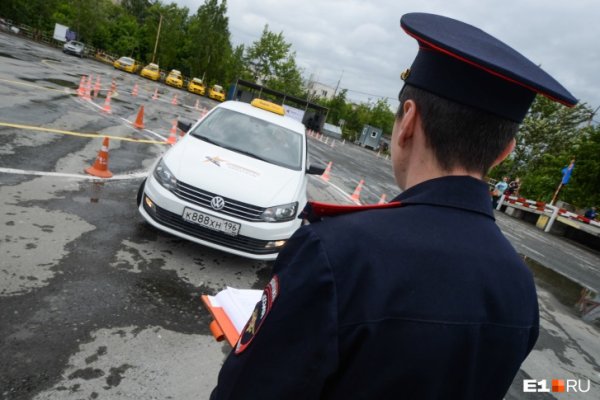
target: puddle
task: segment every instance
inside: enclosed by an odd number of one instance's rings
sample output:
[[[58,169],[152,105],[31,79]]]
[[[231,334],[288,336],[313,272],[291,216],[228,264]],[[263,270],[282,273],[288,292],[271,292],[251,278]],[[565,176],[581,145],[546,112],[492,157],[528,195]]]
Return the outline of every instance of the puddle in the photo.
[[[89,201],[92,203],[98,203],[100,200],[102,189],[104,186],[104,182],[98,182],[94,181],[92,184],[91,188],[91,192]]]
[[[585,321],[600,327],[600,293],[581,285],[565,276],[558,273],[527,257],[523,257],[524,261],[532,271],[534,275],[536,285],[548,291],[561,303],[567,307],[575,315]]]
[[[47,79],[44,81],[51,83],[53,83],[60,86],[71,88],[77,87],[77,84],[71,81],[69,81],[58,79]]]
[[[18,58],[10,54],[6,53],[0,52],[0,57],[12,58],[13,59],[18,59]]]

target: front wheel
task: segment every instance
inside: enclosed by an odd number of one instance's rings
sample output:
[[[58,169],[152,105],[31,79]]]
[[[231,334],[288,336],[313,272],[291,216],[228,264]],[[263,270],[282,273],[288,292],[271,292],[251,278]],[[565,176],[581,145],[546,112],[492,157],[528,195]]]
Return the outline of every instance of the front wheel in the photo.
[[[141,204],[143,197],[146,180],[147,179],[144,179],[141,184],[138,190],[136,200],[138,208]]]

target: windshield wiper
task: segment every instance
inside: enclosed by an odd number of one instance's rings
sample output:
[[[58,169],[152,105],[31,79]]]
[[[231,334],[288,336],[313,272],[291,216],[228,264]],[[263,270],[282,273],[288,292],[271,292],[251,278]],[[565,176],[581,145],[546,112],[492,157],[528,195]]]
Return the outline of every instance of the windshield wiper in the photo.
[[[199,135],[194,133],[190,133],[192,136],[204,141],[205,141],[223,148],[229,150],[240,153],[259,160],[271,163],[272,162],[251,152],[247,151],[234,147],[228,146],[222,143],[220,143],[209,138],[205,136]]]
[[[243,154],[262,161],[269,162],[270,164],[270,161],[255,154],[254,153],[243,150],[236,148],[232,148],[226,147],[227,149]]]
[[[218,146],[223,147],[225,147],[221,144],[205,136],[200,135],[193,133],[189,133],[194,137],[207,142]]]

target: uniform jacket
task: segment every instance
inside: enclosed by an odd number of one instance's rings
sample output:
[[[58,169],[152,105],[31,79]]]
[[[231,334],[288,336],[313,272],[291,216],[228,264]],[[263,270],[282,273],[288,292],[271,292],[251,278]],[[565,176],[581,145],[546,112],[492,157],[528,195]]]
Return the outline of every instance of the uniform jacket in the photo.
[[[475,178],[454,176],[430,180],[408,189],[393,201],[401,201],[402,207],[370,210],[325,219],[301,228],[293,236],[275,262],[273,273],[277,283],[277,292],[260,325],[253,328],[251,341],[239,353],[234,349],[223,365],[211,399],[502,399],[523,361],[531,350],[538,336],[538,304],[532,275],[495,223],[487,185]]]

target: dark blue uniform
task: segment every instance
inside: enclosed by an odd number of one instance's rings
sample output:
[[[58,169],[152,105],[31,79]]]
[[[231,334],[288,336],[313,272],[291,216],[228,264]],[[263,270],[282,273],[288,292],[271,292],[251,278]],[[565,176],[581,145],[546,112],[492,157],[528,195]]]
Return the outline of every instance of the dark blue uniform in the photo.
[[[254,324],[223,365],[212,399],[502,399],[521,364],[532,348],[538,335],[538,306],[532,275],[495,224],[487,184],[473,178],[453,176],[430,180],[408,189],[395,199],[402,202],[401,207],[366,211],[329,218],[299,229],[281,253],[274,266],[274,276],[262,305],[258,305],[258,323]]]

